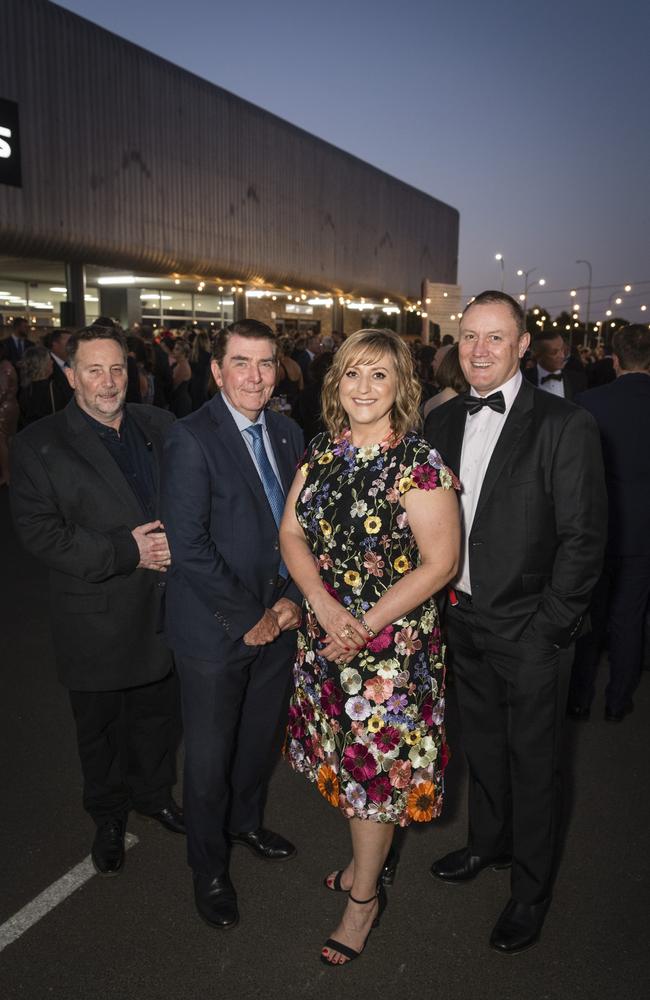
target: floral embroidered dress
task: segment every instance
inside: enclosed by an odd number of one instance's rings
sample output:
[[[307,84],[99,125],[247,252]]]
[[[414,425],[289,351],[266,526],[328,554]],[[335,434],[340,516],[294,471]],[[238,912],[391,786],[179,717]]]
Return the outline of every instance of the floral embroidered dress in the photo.
[[[443,772],[448,756],[444,736],[444,668],[437,608],[432,598],[386,628],[344,668],[318,654],[325,638],[309,605],[299,635],[285,752],[292,766],[316,783],[321,794],[346,815],[407,826],[412,820],[427,821],[439,815],[442,805]],[[410,489],[460,488],[457,479],[443,464],[438,453],[414,433],[371,447],[356,448],[349,442],[349,432],[336,442],[323,433],[311,442],[302,470],[306,482],[296,505],[297,518],[320,567],[321,577],[328,591],[357,617],[368,611],[389,588],[419,563],[419,553],[400,499]]]

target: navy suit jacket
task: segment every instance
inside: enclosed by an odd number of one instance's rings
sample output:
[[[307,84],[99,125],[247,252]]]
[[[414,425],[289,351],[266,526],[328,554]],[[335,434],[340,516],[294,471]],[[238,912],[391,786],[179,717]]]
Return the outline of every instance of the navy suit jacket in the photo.
[[[634,556],[650,554],[650,376],[642,373],[629,373],[608,384],[587,391],[577,396],[575,401],[593,415],[600,431],[609,501],[608,554]]]
[[[168,643],[179,654],[210,660],[226,656],[281,595],[301,604],[303,597],[290,579],[279,592],[277,586],[280,557],[278,530],[254,462],[220,393],[197,411],[174,424],[165,442],[162,484],[162,515],[172,554],[172,563],[168,574],[165,618]],[[295,422],[279,414],[267,410],[266,422],[285,496],[289,489],[304,449],[302,433]]]

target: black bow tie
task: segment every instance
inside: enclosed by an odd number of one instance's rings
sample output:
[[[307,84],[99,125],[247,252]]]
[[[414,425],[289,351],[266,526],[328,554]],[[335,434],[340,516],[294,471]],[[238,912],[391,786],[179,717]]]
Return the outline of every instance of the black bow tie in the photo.
[[[556,373],[550,373],[546,375],[541,378],[541,385],[549,381],[549,380],[562,381],[563,374],[560,372]]]
[[[506,407],[504,397],[502,391],[498,391],[486,397],[479,397],[468,394],[462,397],[464,404],[470,416],[480,411],[482,407],[487,407],[499,413],[505,413]]]

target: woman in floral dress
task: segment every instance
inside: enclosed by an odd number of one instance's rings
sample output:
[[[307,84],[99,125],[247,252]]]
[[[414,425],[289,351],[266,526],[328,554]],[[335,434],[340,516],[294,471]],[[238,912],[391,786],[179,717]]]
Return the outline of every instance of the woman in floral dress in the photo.
[[[429,444],[412,431],[418,420],[419,389],[407,344],[390,331],[362,330],[350,337],[338,351],[323,386],[323,418],[328,431],[313,439],[288,497],[280,534],[283,558],[306,599],[306,622],[299,634],[286,748],[290,764],[316,784],[322,795],[350,820],[353,856],[346,868],[326,878],[326,887],[350,893],[342,921],[320,956],[328,964],[343,964],[359,956],[382,905],[376,885],[397,825],[432,819],[440,813],[446,749],[444,741],[444,671],[436,605],[432,596],[455,575],[459,551],[458,482]]]

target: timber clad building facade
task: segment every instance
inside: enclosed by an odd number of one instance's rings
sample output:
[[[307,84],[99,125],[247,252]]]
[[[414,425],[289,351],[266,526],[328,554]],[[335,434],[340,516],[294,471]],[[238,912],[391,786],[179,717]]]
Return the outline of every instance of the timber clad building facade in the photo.
[[[373,313],[404,329],[405,308],[423,314],[423,282],[448,290],[450,303],[457,294],[458,211],[263,110],[45,0],[1,0],[0,17],[0,316],[24,313],[42,323],[79,323],[105,311],[125,322],[221,322],[235,316],[264,314],[270,321],[311,323],[350,330]]]

